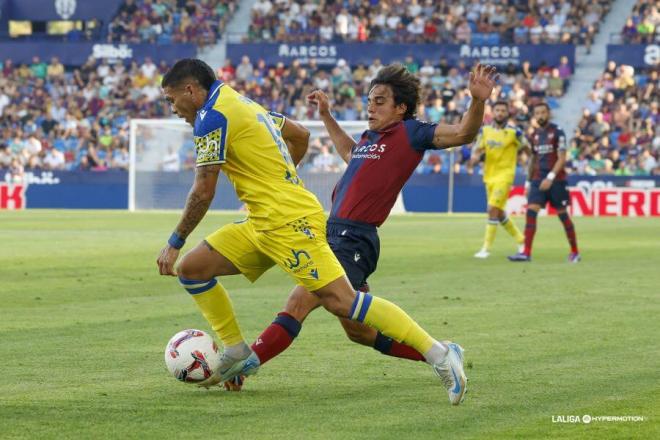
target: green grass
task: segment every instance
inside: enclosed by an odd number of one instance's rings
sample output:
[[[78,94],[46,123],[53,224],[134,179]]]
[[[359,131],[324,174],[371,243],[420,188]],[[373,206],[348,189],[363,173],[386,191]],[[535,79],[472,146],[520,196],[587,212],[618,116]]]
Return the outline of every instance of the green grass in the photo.
[[[450,407],[444,390],[426,365],[382,356],[370,349],[349,343],[335,319],[320,309],[310,317],[294,345],[248,381],[244,392],[207,391],[176,382],[164,370],[163,351],[167,340],[180,328],[209,328],[174,278],[159,277],[154,259],[179,216],[175,213],[140,213],[88,211],[0,212],[0,358],[3,368],[0,386],[0,438],[212,438],[245,439],[524,438],[660,438],[659,318],[660,314],[660,222],[656,219],[575,219],[584,261],[578,265],[566,264],[567,244],[557,218],[540,219],[533,264],[511,264],[503,258],[515,248],[503,229],[499,231],[492,258],[480,262],[471,257],[481,244],[484,216],[395,216],[381,229],[382,251],[379,269],[370,281],[373,292],[396,302],[437,338],[454,339],[465,347],[471,388],[462,407]],[[293,282],[275,268],[253,285],[238,276],[223,281],[231,294],[245,334],[253,340],[281,308]],[[645,422],[573,424],[552,423],[552,415],[644,415]],[[188,242],[193,243],[237,215],[210,214]]]

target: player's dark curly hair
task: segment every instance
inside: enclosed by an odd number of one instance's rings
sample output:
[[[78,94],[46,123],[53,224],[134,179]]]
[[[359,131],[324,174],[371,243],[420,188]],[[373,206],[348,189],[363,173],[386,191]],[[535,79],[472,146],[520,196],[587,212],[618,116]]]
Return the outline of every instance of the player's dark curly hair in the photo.
[[[415,75],[408,71],[406,67],[401,64],[395,63],[382,68],[371,82],[369,88],[370,92],[375,85],[388,85],[392,89],[395,105],[406,104],[406,110],[403,120],[413,119],[416,113],[418,104],[421,98],[420,85],[420,80]]]
[[[503,100],[497,100],[492,106],[493,110],[496,106],[504,106],[507,110],[508,112],[509,108],[509,104],[507,101]]]
[[[532,112],[535,108],[540,107],[544,107],[549,111],[550,111],[550,107],[548,103],[544,101],[540,101],[535,103],[532,105]]]
[[[195,80],[206,90],[210,90],[214,81],[216,81],[216,76],[212,68],[201,59],[188,58],[177,61],[164,76],[160,86],[164,87],[176,87],[185,80],[191,78]]]

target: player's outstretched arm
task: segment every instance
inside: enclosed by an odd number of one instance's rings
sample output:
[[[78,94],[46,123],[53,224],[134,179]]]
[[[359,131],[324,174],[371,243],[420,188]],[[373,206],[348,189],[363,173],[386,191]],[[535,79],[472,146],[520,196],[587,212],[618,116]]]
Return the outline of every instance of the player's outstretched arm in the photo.
[[[281,131],[282,136],[287,145],[291,157],[296,167],[305,155],[308,149],[310,135],[310,131],[301,124],[287,117]]]
[[[468,172],[472,174],[474,166],[480,162],[482,155],[484,151],[483,144],[483,132],[484,131],[480,130],[476,140],[474,142],[471,149],[471,155],[470,159],[468,163]]]
[[[352,149],[356,144],[354,139],[347,133],[343,130],[331,114],[329,100],[326,94],[320,90],[316,90],[307,96],[307,102],[318,106],[319,114],[324,125],[341,158],[348,164],[351,158]]]
[[[176,276],[174,266],[178,257],[179,251],[188,236],[199,223],[206,213],[214,197],[219,171],[220,173],[220,165],[208,165],[196,167],[195,180],[187,198],[185,207],[181,218],[167,244],[161,251],[157,261],[161,275],[169,275]]]
[[[472,142],[476,136],[483,121],[484,109],[485,102],[490,96],[494,86],[499,77],[495,67],[487,65],[477,64],[473,72],[470,72],[469,89],[472,96],[472,100],[470,106],[464,115],[460,123],[451,125],[447,124],[440,124],[435,128],[433,144],[440,149],[463,145]]]
[[[472,147],[470,161],[469,159],[468,166],[468,170],[471,174],[476,165],[480,162],[483,151],[478,145],[480,143],[476,142],[475,142]]]

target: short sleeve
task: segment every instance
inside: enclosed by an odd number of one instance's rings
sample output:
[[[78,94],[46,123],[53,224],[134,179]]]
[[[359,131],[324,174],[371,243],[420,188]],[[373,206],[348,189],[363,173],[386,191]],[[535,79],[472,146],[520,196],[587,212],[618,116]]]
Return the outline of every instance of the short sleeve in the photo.
[[[560,128],[558,126],[557,131],[557,147],[558,151],[566,151],[567,149],[567,144],[566,137],[564,131]]]
[[[515,130],[515,136],[518,141],[518,142],[522,143],[524,138],[524,136],[523,132],[520,128],[516,127]]]
[[[521,149],[527,145],[527,140],[523,132],[520,128],[516,127],[514,128],[515,132],[515,138],[518,150],[519,149]]]
[[[404,120],[404,126],[407,132],[411,147],[418,151],[424,151],[428,149],[433,149],[437,148],[433,144],[434,135],[437,124],[435,123],[422,122],[415,119]]]
[[[221,113],[214,109],[206,112],[202,119],[202,115],[197,117],[201,119],[195,131],[194,141],[196,154],[196,167],[225,163],[226,161],[226,143],[228,123],[226,117]]]
[[[276,128],[281,131],[283,128],[286,122],[286,117],[283,115],[279,113],[270,110],[269,114]]]

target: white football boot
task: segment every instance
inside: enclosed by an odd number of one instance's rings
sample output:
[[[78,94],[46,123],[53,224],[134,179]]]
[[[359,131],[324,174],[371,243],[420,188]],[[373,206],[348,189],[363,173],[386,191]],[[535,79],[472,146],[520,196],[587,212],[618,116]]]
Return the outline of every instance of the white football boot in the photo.
[[[448,353],[441,362],[432,365],[435,372],[442,381],[448,393],[450,401],[452,405],[458,405],[463,401],[467,388],[467,378],[464,372],[463,363],[463,349],[460,345],[449,342],[446,344],[448,348]]]

